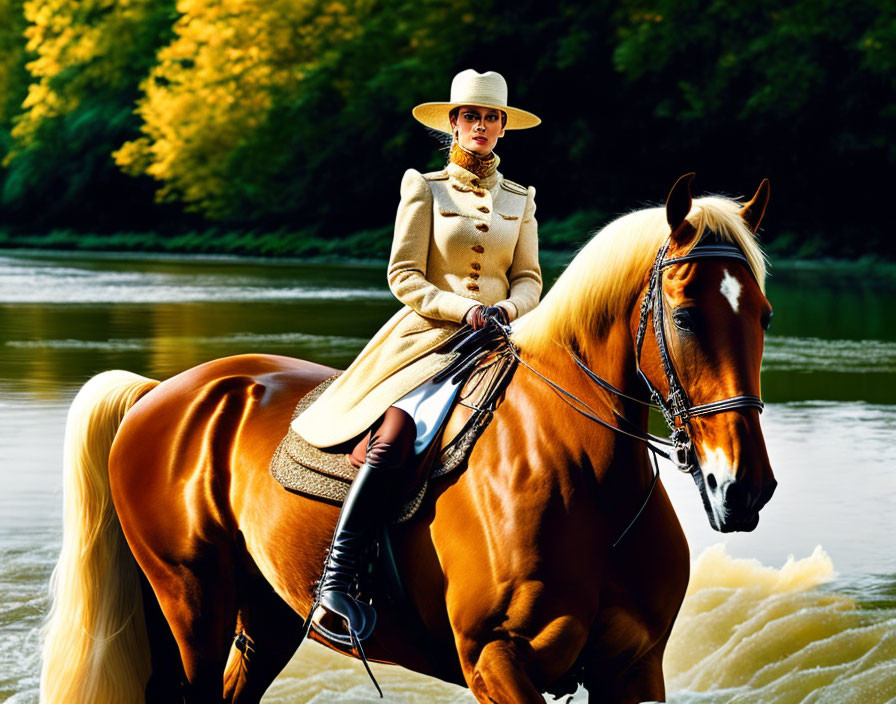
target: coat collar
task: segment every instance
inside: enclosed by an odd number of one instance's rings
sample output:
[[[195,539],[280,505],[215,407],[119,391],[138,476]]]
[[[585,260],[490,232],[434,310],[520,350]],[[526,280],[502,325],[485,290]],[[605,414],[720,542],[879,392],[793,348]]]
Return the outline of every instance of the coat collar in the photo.
[[[449,162],[446,168],[447,173],[450,178],[458,182],[465,187],[470,188],[483,188],[490,190],[500,182],[503,178],[502,174],[495,169],[492,173],[485,177],[481,178],[453,162]],[[496,167],[497,165],[497,154],[496,156]]]

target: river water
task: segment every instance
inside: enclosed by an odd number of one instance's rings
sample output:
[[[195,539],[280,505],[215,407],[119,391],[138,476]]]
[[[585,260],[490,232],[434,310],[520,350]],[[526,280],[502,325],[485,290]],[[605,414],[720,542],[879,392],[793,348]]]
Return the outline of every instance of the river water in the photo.
[[[834,278],[822,271],[773,271],[767,290],[776,312],[766,343],[762,382],[767,408],[761,420],[779,487],[754,533],[723,536],[710,530],[693,482],[666,465],[660,471],[689,539],[694,560],[691,586],[667,652],[665,666],[671,702],[896,702],[896,511],[896,291],[853,277]],[[66,409],[80,385],[100,370],[122,368],[160,379],[211,358],[246,352],[286,354],[344,367],[397,306],[385,284],[382,265],[312,264],[207,258],[129,257],[35,253],[0,255],[0,572],[0,700],[20,704],[37,702],[39,626],[47,608],[47,583],[61,540],[60,458]],[[359,665],[310,643],[303,646],[267,695],[265,702],[380,702]],[[466,690],[387,666],[375,667],[389,702],[473,702]],[[547,267],[548,280],[560,270]],[[572,702],[588,700],[583,691]]]

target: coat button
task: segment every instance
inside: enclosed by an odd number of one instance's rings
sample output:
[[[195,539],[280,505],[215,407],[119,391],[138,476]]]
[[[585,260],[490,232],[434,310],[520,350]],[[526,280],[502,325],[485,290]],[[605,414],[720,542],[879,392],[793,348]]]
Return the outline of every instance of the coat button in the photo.
[[[486,206],[481,206],[476,209],[483,213],[489,213],[490,211],[490,209]]]
[[[469,277],[470,278],[475,280],[478,279],[480,276],[480,274],[476,272],[472,272],[468,275]]]
[[[472,251],[476,252],[477,253],[483,253],[484,251],[484,247],[480,244],[478,244],[471,247]]]
[[[476,229],[482,232],[486,232],[489,231],[489,226],[484,223],[480,223],[476,225]]]
[[[477,262],[472,262],[470,265],[472,269],[477,271],[481,269],[481,264]]]
[[[469,283],[468,285],[467,283],[467,288],[471,291],[477,292],[479,291],[479,287],[477,284],[473,283]]]

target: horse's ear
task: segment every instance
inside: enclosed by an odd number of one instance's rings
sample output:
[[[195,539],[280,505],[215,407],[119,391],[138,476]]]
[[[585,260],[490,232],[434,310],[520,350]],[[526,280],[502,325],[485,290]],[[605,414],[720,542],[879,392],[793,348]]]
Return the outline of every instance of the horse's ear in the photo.
[[[770,184],[766,177],[761,183],[752,199],[746,203],[740,212],[740,215],[754,234],[758,229],[765,213],[768,202],[770,190]]]
[[[684,221],[690,211],[692,204],[692,199],[690,191],[690,183],[695,175],[693,172],[684,175],[680,177],[672,188],[667,198],[666,205],[666,209],[667,221],[670,226],[672,232],[675,232]]]

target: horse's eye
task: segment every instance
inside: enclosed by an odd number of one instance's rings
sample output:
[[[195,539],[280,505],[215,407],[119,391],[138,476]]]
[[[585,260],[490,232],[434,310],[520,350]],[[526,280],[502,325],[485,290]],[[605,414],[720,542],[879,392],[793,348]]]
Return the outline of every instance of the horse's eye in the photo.
[[[774,315],[773,311],[771,310],[762,315],[761,322],[762,329],[767,331],[769,328]]]
[[[677,308],[672,315],[674,325],[681,330],[687,332],[695,332],[695,314],[692,308]]]

